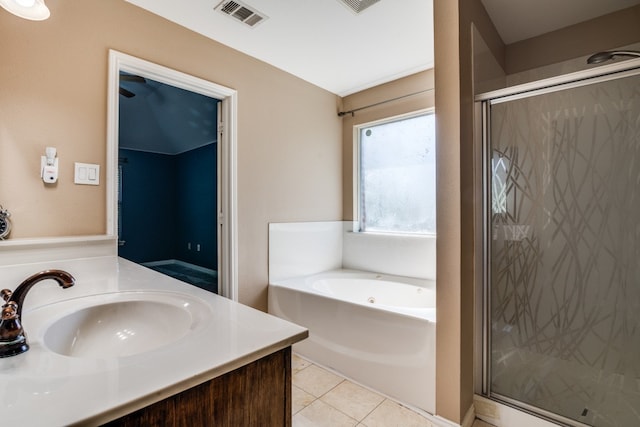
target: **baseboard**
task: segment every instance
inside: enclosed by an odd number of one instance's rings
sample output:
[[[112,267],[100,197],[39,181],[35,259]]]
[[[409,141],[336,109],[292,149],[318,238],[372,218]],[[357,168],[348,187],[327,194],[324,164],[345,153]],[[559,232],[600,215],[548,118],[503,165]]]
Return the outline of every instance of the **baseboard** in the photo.
[[[461,427],[472,427],[473,424],[476,418],[475,410],[475,406],[471,404],[471,406],[464,417],[462,422]]]
[[[474,401],[475,413],[477,418],[490,424],[497,427],[511,427],[515,426],[522,427],[556,427],[559,425],[498,402],[491,400],[479,395],[474,395]]]
[[[174,259],[169,259],[165,260],[156,261],[141,263],[141,265],[148,267],[158,266],[165,265],[174,264],[193,269],[202,272],[212,274],[216,273],[216,270],[211,269],[200,266],[186,262]]]
[[[431,416],[431,420],[433,425],[437,427],[472,427],[475,420],[475,409],[473,404],[468,410],[463,419],[461,425],[439,416]]]
[[[216,270],[211,269],[193,264],[186,262],[178,260],[173,260],[176,264],[196,270],[202,272],[212,274],[216,273]]]
[[[168,259],[166,260],[154,261],[150,262],[146,262],[140,263],[142,265],[146,267],[150,267],[164,265],[172,264],[176,262],[176,260],[172,259]]]

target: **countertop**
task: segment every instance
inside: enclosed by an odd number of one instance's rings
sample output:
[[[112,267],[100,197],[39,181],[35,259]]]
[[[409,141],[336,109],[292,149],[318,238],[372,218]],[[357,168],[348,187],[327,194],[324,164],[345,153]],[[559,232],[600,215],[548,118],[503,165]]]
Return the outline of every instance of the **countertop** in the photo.
[[[24,303],[22,321],[31,349],[24,354],[0,359],[0,403],[3,425],[42,426],[97,425],[112,420],[233,370],[308,337],[308,331],[302,327],[192,286],[115,256],[0,266],[0,288],[14,289],[27,277],[42,270],[63,269],[76,277],[76,286],[62,290],[52,279],[37,283],[29,292]],[[91,295],[150,290],[185,294],[203,300],[211,314],[210,320],[172,344],[141,354],[116,358],[80,358],[64,356],[51,351],[44,346],[41,330],[30,331],[30,317],[34,322],[44,306],[49,311],[57,307],[52,304]]]

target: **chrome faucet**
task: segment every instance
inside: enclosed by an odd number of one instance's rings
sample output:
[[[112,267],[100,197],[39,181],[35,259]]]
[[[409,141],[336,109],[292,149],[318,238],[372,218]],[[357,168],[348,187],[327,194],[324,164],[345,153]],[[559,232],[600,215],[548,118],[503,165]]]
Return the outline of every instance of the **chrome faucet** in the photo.
[[[24,300],[29,290],[37,283],[43,280],[49,279],[53,279],[63,288],[67,288],[75,285],[75,278],[70,274],[61,270],[46,270],[30,276],[26,279],[18,286],[14,292],[7,289],[0,290],[0,295],[6,302],[2,307],[0,318],[0,358],[12,356],[26,352],[29,348],[24,330],[20,322]]]

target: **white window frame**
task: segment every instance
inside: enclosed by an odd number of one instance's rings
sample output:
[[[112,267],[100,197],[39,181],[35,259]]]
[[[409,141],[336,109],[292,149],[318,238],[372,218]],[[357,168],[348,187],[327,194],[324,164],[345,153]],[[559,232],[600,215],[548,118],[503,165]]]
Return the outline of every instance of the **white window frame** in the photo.
[[[389,117],[369,122],[354,125],[353,130],[353,216],[353,232],[372,234],[379,234],[396,235],[413,236],[418,238],[423,237],[433,237],[436,233],[414,233],[399,231],[380,232],[378,231],[366,231],[362,229],[361,218],[362,207],[361,204],[362,199],[361,194],[360,138],[361,130],[368,127],[399,121],[429,114],[435,114],[435,108],[432,107],[407,113]]]

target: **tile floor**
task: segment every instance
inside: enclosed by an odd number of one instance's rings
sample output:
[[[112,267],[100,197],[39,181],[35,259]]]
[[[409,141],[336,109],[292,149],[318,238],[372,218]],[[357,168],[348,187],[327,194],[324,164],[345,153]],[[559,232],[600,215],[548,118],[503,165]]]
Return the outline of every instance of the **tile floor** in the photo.
[[[296,354],[292,354],[292,374],[293,378],[292,397],[293,427],[337,427],[346,426],[369,427],[438,427],[423,416],[379,394],[352,382],[347,379],[318,366]],[[476,419],[472,427],[494,427],[480,420]]]
[[[293,380],[292,395],[293,427],[319,427],[323,426],[338,427],[346,426],[371,427],[436,427],[430,421],[421,415],[389,399],[318,366],[295,354],[292,358],[292,370]]]

